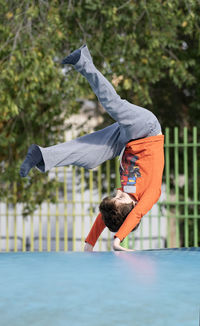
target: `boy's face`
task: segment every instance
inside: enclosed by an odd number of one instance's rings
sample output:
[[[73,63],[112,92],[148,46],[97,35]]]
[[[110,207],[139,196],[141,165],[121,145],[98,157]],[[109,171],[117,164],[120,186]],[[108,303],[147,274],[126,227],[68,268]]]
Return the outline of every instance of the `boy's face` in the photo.
[[[117,190],[115,197],[113,199],[117,205],[119,203],[128,204],[133,203],[135,206],[136,202],[135,198],[131,195],[120,190]]]

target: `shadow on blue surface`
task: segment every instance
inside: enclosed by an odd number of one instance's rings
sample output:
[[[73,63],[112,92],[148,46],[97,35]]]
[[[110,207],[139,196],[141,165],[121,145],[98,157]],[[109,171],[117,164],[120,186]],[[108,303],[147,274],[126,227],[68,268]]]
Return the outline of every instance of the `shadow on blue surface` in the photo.
[[[198,325],[200,301],[200,248],[148,250],[131,252],[102,252],[84,253],[80,252],[38,253],[0,253],[0,325],[22,326],[27,325],[49,326],[53,325],[60,326],[68,325],[72,326],[97,325],[105,326],[128,325],[141,326],[145,325],[164,326],[189,326]]]

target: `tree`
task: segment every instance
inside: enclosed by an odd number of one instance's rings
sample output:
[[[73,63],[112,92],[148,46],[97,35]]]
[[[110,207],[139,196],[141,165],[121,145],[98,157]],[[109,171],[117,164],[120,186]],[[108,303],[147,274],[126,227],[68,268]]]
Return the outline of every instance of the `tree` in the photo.
[[[41,174],[36,171],[31,171],[31,179],[20,179],[18,175],[19,167],[30,143],[37,143],[43,146],[48,146],[64,140],[64,128],[63,121],[73,112],[78,112],[79,104],[77,98],[86,97],[96,99],[84,78],[68,66],[64,76],[60,63],[61,58],[72,50],[87,42],[92,54],[96,65],[115,86],[117,91],[121,96],[134,103],[152,110],[158,117],[163,127],[167,126],[200,125],[200,101],[200,68],[200,10],[198,1],[188,0],[170,0],[166,1],[156,0],[127,1],[117,0],[110,1],[104,0],[88,0],[64,1],[52,0],[46,1],[38,0],[33,1],[25,0],[19,3],[0,0],[0,15],[1,19],[0,32],[1,47],[0,60],[1,69],[0,80],[1,85],[0,94],[0,149],[0,168],[1,198],[7,196],[9,201],[14,201],[12,191],[14,181],[17,185],[17,200],[26,203],[26,212],[34,209],[36,205],[47,198],[54,199],[55,180],[47,181],[46,175]],[[5,182],[9,182],[10,187],[9,194],[6,189]]]

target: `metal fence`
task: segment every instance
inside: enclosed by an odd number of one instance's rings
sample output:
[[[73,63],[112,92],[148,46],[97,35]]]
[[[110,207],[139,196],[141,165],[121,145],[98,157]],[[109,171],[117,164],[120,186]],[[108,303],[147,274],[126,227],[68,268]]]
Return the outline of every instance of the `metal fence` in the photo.
[[[199,193],[200,187],[198,171],[200,168],[200,154],[197,129],[195,126],[188,134],[188,130],[186,127],[179,131],[178,128],[175,127],[171,136],[168,127],[165,131],[165,168],[166,196],[165,204],[167,209],[168,227],[168,235],[167,240],[168,248],[170,245],[170,233],[169,228],[170,222],[170,218],[174,221],[175,243],[176,247],[183,246],[187,247],[190,246],[198,246],[200,239],[200,206]]]
[[[62,183],[56,190],[56,205],[49,202],[43,203],[33,215],[26,218],[22,218],[23,205],[16,202],[13,206],[5,202],[0,202],[0,251],[53,251],[84,250],[84,240],[92,225],[98,212],[98,205],[103,197],[113,192],[115,188],[120,186],[119,169],[119,162],[117,158],[103,164],[97,168],[89,171],[83,168],[73,167],[55,168],[49,173],[48,178],[54,177]],[[148,214],[142,218],[141,224],[137,231],[131,234],[124,240],[123,245],[130,248],[143,249],[200,246],[200,206],[199,191],[200,187],[198,171],[200,167],[200,146],[197,129],[195,126],[191,131],[186,128],[181,130],[165,128],[165,168],[163,178],[162,195],[158,202]],[[113,234],[106,229],[98,241],[95,250],[111,250]],[[16,184],[12,192],[16,193]]]

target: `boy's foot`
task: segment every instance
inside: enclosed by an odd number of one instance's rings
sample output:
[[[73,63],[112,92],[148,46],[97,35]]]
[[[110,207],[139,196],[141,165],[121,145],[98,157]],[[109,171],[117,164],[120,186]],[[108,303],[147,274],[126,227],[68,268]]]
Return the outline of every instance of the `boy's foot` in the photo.
[[[81,49],[76,49],[78,50],[73,51],[70,55],[63,59],[61,63],[64,64],[70,64],[74,65],[79,61],[81,54]]]
[[[31,168],[32,168],[38,164],[43,158],[40,150],[38,146],[34,144],[32,144],[29,148],[25,159],[21,166],[20,171],[20,176],[22,177],[26,177],[28,174]]]
[[[63,59],[61,63],[64,64],[70,64],[75,65],[79,60],[81,56],[81,53],[84,57],[84,58],[92,62],[92,58],[90,53],[86,44],[85,44],[78,49],[74,51],[69,55],[65,58]]]

